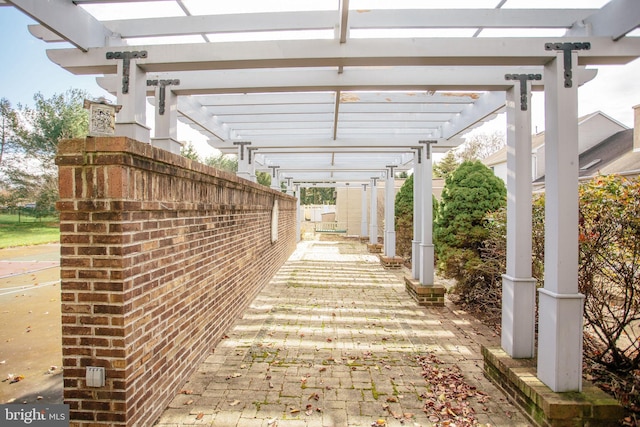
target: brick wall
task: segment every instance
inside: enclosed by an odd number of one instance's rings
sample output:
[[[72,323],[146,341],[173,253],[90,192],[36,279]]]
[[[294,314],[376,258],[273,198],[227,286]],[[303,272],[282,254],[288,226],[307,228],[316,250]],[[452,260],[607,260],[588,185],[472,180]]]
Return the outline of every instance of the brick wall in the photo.
[[[295,248],[295,199],[262,186],[130,139],[117,137],[68,140],[60,144],[58,155],[60,200],[57,205],[61,218],[61,273],[64,382],[64,399],[70,406],[71,426],[151,426],[173,396],[222,337],[224,333]],[[85,366],[106,367],[106,386],[99,388],[86,387]],[[275,198],[279,206],[277,242],[271,243],[271,217]]]

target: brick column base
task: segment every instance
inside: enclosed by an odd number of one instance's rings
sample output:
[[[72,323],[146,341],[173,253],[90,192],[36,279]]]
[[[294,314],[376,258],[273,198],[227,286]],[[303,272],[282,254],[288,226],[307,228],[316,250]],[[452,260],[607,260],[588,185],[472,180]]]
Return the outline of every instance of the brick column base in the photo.
[[[425,286],[420,284],[419,280],[405,275],[405,289],[419,305],[432,307],[436,306],[444,306],[445,300],[446,288],[441,285]]]
[[[540,427],[563,426],[585,427],[590,426],[617,426],[619,421],[624,415],[623,409],[616,400],[592,384],[583,382],[583,392],[555,393],[537,378],[534,359],[513,359],[500,348],[489,348],[482,346],[482,352],[484,360],[484,373],[497,387],[501,389],[514,404],[519,407],[531,422]]]

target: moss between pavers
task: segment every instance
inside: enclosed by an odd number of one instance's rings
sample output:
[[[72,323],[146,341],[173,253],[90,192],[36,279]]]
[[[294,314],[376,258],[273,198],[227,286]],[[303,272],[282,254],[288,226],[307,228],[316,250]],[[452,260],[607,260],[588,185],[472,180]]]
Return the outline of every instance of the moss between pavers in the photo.
[[[623,409],[615,399],[589,383],[584,384],[582,392],[555,393],[539,380],[535,375],[535,368],[531,359],[511,359],[502,349],[482,347],[485,376],[500,388],[525,414],[533,422],[539,426],[560,427],[615,426],[624,414]]]

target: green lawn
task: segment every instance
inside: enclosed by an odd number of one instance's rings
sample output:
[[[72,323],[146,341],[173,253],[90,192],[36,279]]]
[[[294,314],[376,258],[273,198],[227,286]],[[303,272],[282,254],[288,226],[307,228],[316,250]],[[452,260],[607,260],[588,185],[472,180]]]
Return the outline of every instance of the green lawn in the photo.
[[[34,245],[54,242],[58,242],[60,238],[59,225],[58,219],[54,217],[48,217],[37,219],[33,217],[21,215],[19,219],[18,215],[0,214],[0,249],[8,247]]]

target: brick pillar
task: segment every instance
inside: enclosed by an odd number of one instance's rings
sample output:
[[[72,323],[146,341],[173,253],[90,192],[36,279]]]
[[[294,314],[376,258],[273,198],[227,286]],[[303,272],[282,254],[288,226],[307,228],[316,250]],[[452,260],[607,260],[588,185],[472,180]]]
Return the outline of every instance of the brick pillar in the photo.
[[[64,399],[70,406],[71,426],[150,426],[202,360],[208,355],[227,329],[284,262],[295,247],[295,198],[125,137],[69,140],[60,144],[58,153],[61,231],[61,271]],[[87,365],[106,368],[106,386],[97,388],[87,387],[85,377]],[[277,242],[271,242],[271,219],[275,199],[279,208]]]

